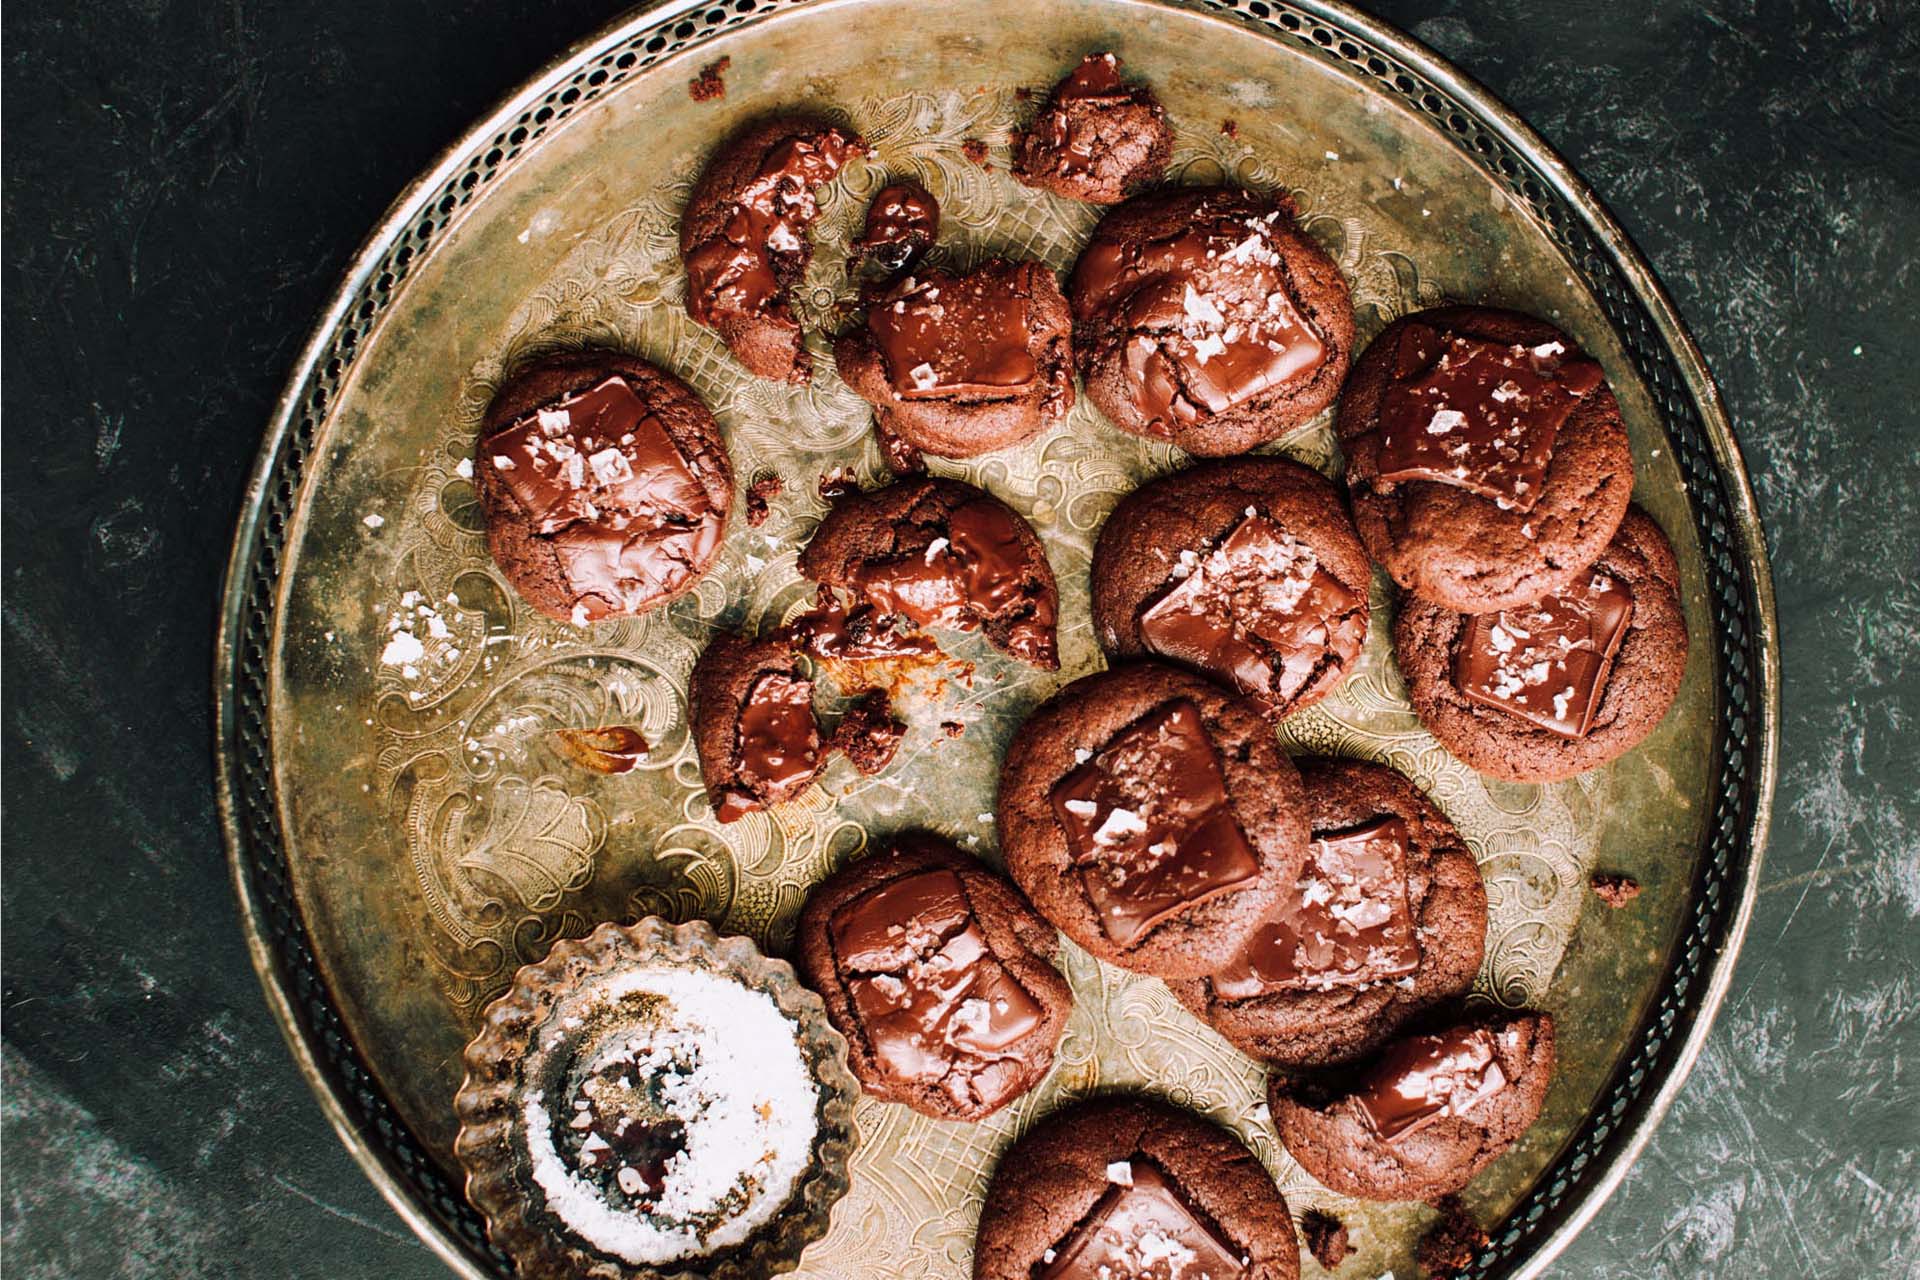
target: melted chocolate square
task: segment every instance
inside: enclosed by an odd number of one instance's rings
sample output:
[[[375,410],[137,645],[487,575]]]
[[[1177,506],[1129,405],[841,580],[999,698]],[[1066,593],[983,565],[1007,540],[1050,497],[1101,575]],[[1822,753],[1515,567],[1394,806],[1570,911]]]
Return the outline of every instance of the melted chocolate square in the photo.
[[[718,822],[730,822],[779,799],[811,777],[817,767],[821,745],[818,726],[812,712],[812,683],[793,675],[775,672],[763,675],[753,684],[738,721],[739,778],[747,792],[728,788],[715,812]]]
[[[1346,832],[1314,835],[1306,868],[1290,899],[1258,929],[1233,962],[1210,980],[1215,996],[1227,1000],[1245,1000],[1275,992],[1362,986],[1399,977],[1417,969],[1421,960],[1407,894],[1408,829],[1403,818],[1388,816]]]
[[[1530,512],[1538,500],[1558,432],[1577,401],[1602,383],[1600,367],[1589,359],[1569,359],[1565,345],[1555,340],[1532,347],[1491,342],[1458,334],[1441,335],[1423,325],[1410,325],[1401,338],[1394,374],[1382,403],[1378,474],[1383,482],[1422,480],[1456,486],[1492,499],[1509,509]]]
[[[1398,1141],[1443,1118],[1467,1114],[1506,1086],[1507,1079],[1496,1055],[1492,1033],[1481,1027],[1456,1027],[1435,1035],[1411,1037],[1393,1044],[1367,1072],[1351,1100],[1373,1133],[1387,1141]]]
[[[1249,1271],[1244,1255],[1188,1205],[1175,1183],[1151,1161],[1139,1156],[1127,1162],[1130,1184],[1113,1183],[1074,1230],[1044,1256],[1037,1280],[1233,1280]]]
[[[1461,693],[1471,701],[1503,711],[1571,740],[1589,732],[1632,614],[1632,595],[1618,579],[1596,570],[1559,593],[1521,607],[1470,618],[1459,641],[1454,660],[1454,680]]]
[[[1011,264],[991,264],[963,277],[934,272],[908,278],[876,297],[868,308],[867,325],[886,366],[894,393],[904,400],[932,399],[958,396],[1014,396],[1032,386],[1040,374],[1030,350],[1029,297],[1013,277],[1018,268]]]
[[[1115,736],[1103,749],[1054,787],[1050,797],[1084,890],[1108,937],[1123,947],[1180,910],[1256,879],[1260,868],[1228,801],[1221,764],[1197,707],[1185,698],[1163,704]]]

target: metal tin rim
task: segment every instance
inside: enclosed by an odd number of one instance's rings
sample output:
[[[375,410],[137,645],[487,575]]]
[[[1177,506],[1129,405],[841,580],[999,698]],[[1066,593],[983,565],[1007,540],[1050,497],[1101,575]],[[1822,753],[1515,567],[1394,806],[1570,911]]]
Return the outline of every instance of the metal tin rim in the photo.
[[[1529,1279],[1545,1270],[1616,1189],[1677,1096],[1700,1052],[1728,988],[1754,905],[1776,783],[1779,721],[1779,643],[1771,574],[1754,495],[1716,385],[1664,288],[1618,222],[1559,154],[1493,94],[1409,36],[1339,0],[1291,0],[1287,7],[1383,51],[1459,105],[1521,157],[1577,215],[1651,319],[1654,336],[1671,356],[1700,419],[1726,501],[1752,627],[1742,648],[1752,668],[1751,760],[1740,798],[1742,857],[1724,871],[1731,881],[1698,988],[1690,993],[1684,1035],[1665,1045],[1657,1087],[1634,1096],[1606,1148],[1578,1178],[1569,1204],[1526,1206],[1495,1233],[1543,1231],[1525,1256],[1499,1273]],[[705,0],[669,0],[657,7],[631,12],[554,58],[453,143],[398,196],[364,242],[310,333],[273,412],[247,488],[226,571],[213,675],[217,799],[228,859],[251,960],[293,1058],[343,1145],[404,1222],[458,1274],[477,1280],[493,1275],[483,1258],[449,1231],[372,1142],[339,1081],[321,1063],[274,949],[243,827],[238,688],[248,594],[274,479],[309,385],[356,301],[388,260],[390,251],[460,170],[556,87],[646,32],[683,32],[665,59],[677,58],[735,23],[701,30],[689,19],[706,8]],[[1282,6],[1239,0],[1114,0],[1118,4],[1178,8],[1278,39],[1269,16]],[[796,8],[834,7],[845,0],[789,0],[747,19],[755,24]]]

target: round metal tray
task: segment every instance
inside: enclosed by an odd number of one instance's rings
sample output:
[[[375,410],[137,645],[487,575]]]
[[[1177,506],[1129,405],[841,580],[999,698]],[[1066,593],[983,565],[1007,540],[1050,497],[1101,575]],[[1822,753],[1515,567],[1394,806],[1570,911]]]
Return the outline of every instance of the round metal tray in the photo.
[[[1684,1078],[1724,990],[1750,907],[1774,779],[1778,648],[1763,543],[1732,434],[1699,355],[1642,259],[1579,179],[1508,110],[1409,39],[1337,4],[1142,0],[732,0],[667,6],[623,20],[539,74],[406,191],[368,242],[306,346],[268,433],[232,552],[216,677],[221,808],[253,957],[295,1055],[345,1144],[402,1216],[463,1275],[505,1275],[449,1159],[459,1049],[515,967],[605,918],[700,917],[784,951],[806,886],[870,839],[928,826],[997,861],[989,815],[999,751],[1026,712],[1065,680],[1101,665],[1087,620],[1086,567],[1094,533],[1121,493],[1179,463],[1175,452],[1111,430],[1088,405],[1024,448],[938,469],[990,487],[1034,521],[1062,584],[1062,672],[1039,674],[968,644],[975,679],[906,689],[900,703],[913,728],[899,760],[871,781],[838,766],[801,803],[721,829],[706,807],[685,725],[685,674],[712,629],[778,623],[808,596],[792,559],[822,511],[814,477],[846,465],[871,484],[883,474],[862,404],[822,365],[811,389],[756,382],[682,314],[675,230],[680,207],[709,147],[748,115],[800,105],[842,113],[876,146],[827,196],[802,311],[824,324],[850,299],[840,262],[867,196],[890,175],[911,171],[942,198],[948,254],[960,261],[995,250],[1069,265],[1098,211],[1024,190],[1006,174],[1007,141],[1026,100],[1087,49],[1113,49],[1159,90],[1179,135],[1172,180],[1287,188],[1353,283],[1362,335],[1441,297],[1502,303],[1553,317],[1602,360],[1622,400],[1638,463],[1637,495],[1675,542],[1694,651],[1679,703],[1650,741],[1618,764],[1556,787],[1479,779],[1440,750],[1412,718],[1387,650],[1383,584],[1365,662],[1340,693],[1281,727],[1289,748],[1387,759],[1436,795],[1480,856],[1493,905],[1481,996],[1556,1013],[1564,1057],[1540,1124],[1469,1189],[1469,1205],[1496,1229],[1473,1274],[1533,1275],[1565,1244],[1623,1175]],[[535,351],[590,341],[638,351],[680,374],[716,409],[741,476],[778,470],[788,488],[761,529],[736,520],[719,566],[694,594],[649,618],[572,629],[521,605],[486,558],[461,464],[501,370]],[[1069,944],[1062,959],[1079,1001],[1053,1076],[1009,1111],[979,1126],[936,1123],[863,1099],[853,1188],[803,1275],[965,1276],[980,1196],[998,1152],[1040,1112],[1094,1089],[1152,1088],[1232,1126],[1267,1163],[1294,1207],[1329,1206],[1353,1227],[1366,1274],[1405,1267],[1430,1209],[1350,1203],[1313,1183],[1280,1148],[1259,1104],[1262,1071],[1185,1013],[1158,983],[1102,967]],[[637,723],[656,747],[645,767],[618,778],[579,772],[550,749],[552,728]],[[1633,873],[1647,891],[1625,912],[1585,910],[1594,866]],[[1277,447],[1325,470],[1336,460],[1325,417]],[[394,617],[412,619],[427,652],[405,668],[380,660]],[[724,99],[694,102],[687,82],[721,55],[730,58]]]

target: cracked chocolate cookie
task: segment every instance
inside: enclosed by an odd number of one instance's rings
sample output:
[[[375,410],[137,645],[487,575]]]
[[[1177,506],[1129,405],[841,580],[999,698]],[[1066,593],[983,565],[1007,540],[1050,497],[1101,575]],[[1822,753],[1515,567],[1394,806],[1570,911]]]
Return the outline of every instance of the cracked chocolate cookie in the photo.
[[[524,366],[502,385],[487,410],[475,449],[474,482],[490,553],[514,588],[544,614],[580,625],[607,617],[633,616],[669,602],[692,589],[718,557],[734,488],[731,467],[718,425],[703,403],[679,380],[638,358],[603,349],[553,355]]]
[[[1403,601],[1394,628],[1395,651],[1415,712],[1443,746],[1475,770],[1512,781],[1559,781],[1610,762],[1635,747],[1660,723],[1676,697],[1686,668],[1688,637],[1680,600],[1678,563],[1664,533],[1652,519],[1634,507],[1594,563],[1554,592],[1520,606],[1469,616],[1418,600]]]
[[[1619,406],[1599,367],[1567,335],[1546,322],[1507,310],[1446,306],[1404,317],[1387,326],[1356,363],[1342,396],[1335,427],[1346,455],[1346,478],[1357,528],[1370,553],[1402,588],[1420,598],[1462,613],[1483,613],[1526,603],[1572,583],[1600,555],[1626,512],[1633,486],[1633,461]]]
[[[718,822],[727,823],[795,798],[813,781],[827,758],[824,740],[813,710],[813,684],[802,671],[788,638],[782,635],[758,639],[723,633],[716,635],[696,663],[690,677],[690,719],[709,799]]]
[[[1162,107],[1147,85],[1127,82],[1118,74],[1122,62],[1111,53],[1090,54],[1052,89],[1046,104],[1014,144],[1013,176],[1024,185],[1095,204],[1112,204],[1164,177],[1174,140]]]
[[[1257,458],[1204,464],[1144,485],[1122,500],[1102,529],[1092,560],[1092,614],[1100,644],[1114,658],[1155,656],[1195,668],[1252,699],[1276,719],[1318,700],[1339,686],[1360,656],[1368,634],[1371,567],[1334,486],[1309,468],[1284,459]]]
[[[862,234],[849,245],[848,273],[852,274],[870,267],[880,278],[889,278],[913,267],[937,239],[940,222],[939,202],[918,183],[910,181],[886,185],[870,202],[864,220]]]
[[[1346,1061],[1371,1051],[1413,1016],[1470,988],[1483,959],[1488,899],[1475,859],[1445,815],[1403,775],[1383,765],[1351,760],[1310,759],[1299,761],[1312,837],[1305,869],[1289,893],[1229,964],[1205,979],[1169,981],[1173,994],[1249,1055],[1289,1067],[1316,1067]]]
[[[800,916],[796,961],[808,985],[823,997],[832,1024],[847,1038],[851,1068],[868,1094],[940,1119],[981,1120],[1028,1091],[1048,1073],[1074,1001],[1069,986],[1052,964],[1059,936],[1003,878],[936,836],[918,833],[898,837],[888,851],[849,864],[813,890]]]
[[[1159,1277],[1216,1280],[1298,1280],[1298,1247],[1286,1201],[1263,1166],[1233,1135],[1194,1115],[1146,1098],[1108,1097],[1055,1112],[1007,1150],[989,1183],[975,1245],[974,1280],[1152,1280]]]
[[[888,449],[898,471],[911,465],[912,450],[949,458],[964,458],[1022,443],[1064,416],[1073,403],[1071,314],[1051,270],[1041,263],[991,259],[964,273],[922,269],[883,287],[866,289],[864,321],[835,341],[837,371],[848,386],[873,406],[881,439],[904,443],[908,450]]]
[[[811,357],[804,347],[801,327],[791,308],[791,292],[803,277],[813,252],[808,232],[819,211],[814,190],[832,180],[850,158],[866,153],[865,143],[851,130],[809,116],[778,116],[750,124],[729,138],[714,155],[691,194],[680,224],[680,252],[687,276],[686,310],[695,321],[715,330],[740,362],[754,375],[801,384],[811,377]]]
[[[1056,632],[1058,591],[1042,545],[1024,518],[989,493],[955,480],[920,476],[868,493],[853,492],[840,496],[798,559],[799,570],[814,581],[847,591],[883,615],[897,615],[918,626],[983,631],[990,642],[1012,656],[1046,670],[1058,667]]]
[[[1372,1201],[1427,1200],[1461,1190],[1472,1177],[1506,1151],[1538,1117],[1554,1067],[1554,1026],[1548,1014],[1498,1014],[1395,1040],[1371,1060],[1333,1080],[1297,1080],[1276,1074],[1268,1091],[1281,1142],[1308,1173],[1333,1190]]]
[[[1094,956],[1120,967],[1165,978],[1200,977],[1227,965],[1300,874],[1307,847],[1306,806],[1297,772],[1256,708],[1195,674],[1143,662],[1082,678],[1061,690],[1016,732],[1002,765],[998,796],[998,832],[1011,874],[1044,916]]]
[[[1189,188],[1151,192],[1118,206],[1104,216],[1075,266],[1068,289],[1073,311],[1075,356],[1088,396],[1116,427],[1208,456],[1237,454],[1295,430],[1333,401],[1348,367],[1355,327],[1348,286],[1331,258],[1298,225],[1289,199],[1222,188]]]

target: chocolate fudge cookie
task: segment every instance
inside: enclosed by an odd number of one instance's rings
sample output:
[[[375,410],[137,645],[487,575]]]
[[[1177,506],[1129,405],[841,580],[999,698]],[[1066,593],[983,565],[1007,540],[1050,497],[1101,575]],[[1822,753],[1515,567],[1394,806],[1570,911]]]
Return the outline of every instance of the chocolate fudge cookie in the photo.
[[[1343,392],[1335,426],[1346,454],[1346,472],[1357,528],[1371,555],[1409,593],[1462,613],[1483,613],[1525,603],[1570,584],[1598,557],[1624,516],[1633,486],[1633,460],[1619,407],[1600,367],[1555,326],[1516,312],[1476,307],[1446,307],[1406,316],[1387,327],[1364,352]]]
[[[975,1246],[974,1280],[1298,1280],[1298,1246],[1285,1200],[1261,1164],[1233,1135],[1196,1116],[1148,1099],[1113,1097],[1084,1103],[1050,1116],[1006,1151],[988,1188]]]
[[[795,798],[807,788],[826,761],[826,751],[813,708],[813,685],[801,671],[789,640],[783,636],[755,639],[725,633],[715,636],[696,663],[690,678],[690,718],[709,801],[719,822],[726,823]]]
[[[1395,651],[1414,709],[1430,732],[1453,754],[1479,772],[1517,781],[1557,781],[1600,766],[1631,750],[1659,724],[1677,695],[1686,667],[1688,637],[1679,597],[1677,561],[1663,532],[1638,508],[1629,511],[1611,542],[1580,576],[1543,598],[1494,613],[1469,616],[1414,599],[1403,602],[1394,629]]]
[[[1052,964],[1059,936],[1003,878],[935,836],[913,833],[897,838],[889,851],[849,864],[813,890],[800,916],[797,964],[808,985],[823,997],[831,1022],[847,1038],[851,1068],[869,1094],[936,1118],[979,1120],[1031,1089],[1049,1070],[1073,1003],[1071,989]]]
[[[1095,204],[1113,204],[1164,176],[1172,152],[1172,133],[1160,104],[1146,85],[1128,83],[1119,76],[1120,60],[1111,53],[1088,54],[1079,66],[1053,87],[1047,103],[1030,126],[1015,140],[1013,174],[1022,184]]]
[[[838,499],[799,558],[799,570],[812,580],[848,591],[881,614],[898,615],[919,626],[983,631],[990,642],[1012,656],[1047,670],[1058,667],[1056,635],[1057,589],[1042,544],[1023,518],[984,490],[950,479],[920,476],[868,493],[851,492]]]
[[[1198,676],[1170,667],[1142,662],[1082,678],[1061,690],[1016,732],[1001,768],[997,829],[1010,871],[1040,912],[1096,957],[1126,969],[1168,978],[1199,977],[1224,967],[1299,877],[1307,846],[1306,806],[1297,772],[1256,708]]]
[[[705,407],[682,382],[638,358],[610,351],[592,350],[550,356],[523,367],[501,386],[486,413],[475,450],[474,480],[489,550],[512,586],[541,612],[580,625],[601,618],[638,615],[691,590],[718,557],[734,486],[731,467],[718,425]]]
[[[850,158],[866,153],[865,143],[851,130],[808,116],[780,116],[750,124],[729,138],[712,158],[689,199],[681,221],[680,252],[688,277],[687,312],[696,322],[714,329],[742,364],[759,377],[805,383],[811,375],[811,359],[790,304],[791,291],[803,277],[813,252],[807,232],[819,212],[814,190],[832,180]]]
[[[1118,428],[1204,455],[1238,454],[1296,429],[1333,401],[1348,367],[1355,328],[1349,290],[1333,260],[1297,225],[1290,200],[1221,188],[1163,190],[1134,198],[1105,215],[1077,263],[1067,289],[1073,310],[1075,355],[1088,397]]]
[[[835,341],[835,359],[842,380],[873,407],[880,432],[937,457],[964,458],[1018,444],[1064,416],[1073,403],[1070,312],[1051,270],[1042,264],[992,259],[963,274],[923,269],[881,288],[867,290],[865,320]]]
[[[1249,1055],[1291,1067],[1323,1066],[1367,1054],[1418,1012],[1469,989],[1481,965],[1488,901],[1476,861],[1451,823],[1411,782],[1387,766],[1352,760],[1312,759],[1299,762],[1313,836],[1305,870],[1289,894],[1230,963],[1208,978],[1167,983],[1178,998]]]
[[[1455,1192],[1511,1146],[1538,1117],[1554,1065],[1554,1023],[1548,1014],[1495,1015],[1396,1040],[1370,1061],[1335,1081],[1315,1082],[1276,1076],[1269,1086],[1271,1107],[1281,1142],[1308,1173],[1333,1190],[1372,1201],[1425,1200]]]
[[[1333,485],[1303,465],[1280,459],[1259,458],[1208,463],[1147,484],[1123,499],[1103,526],[1092,560],[1092,614],[1100,644],[1112,657],[1154,655],[1193,667],[1254,700],[1276,718],[1325,697],[1345,678],[1360,655],[1368,633],[1371,566]]]
[[[872,199],[865,216],[862,234],[849,247],[848,271],[852,273],[870,265],[883,277],[891,277],[914,266],[937,239],[940,221],[939,202],[922,185],[911,181],[887,185]]]

